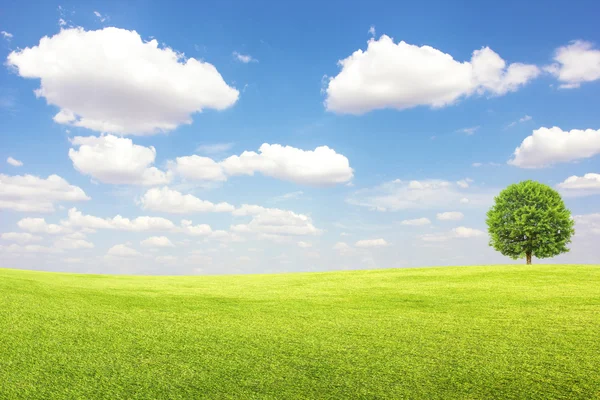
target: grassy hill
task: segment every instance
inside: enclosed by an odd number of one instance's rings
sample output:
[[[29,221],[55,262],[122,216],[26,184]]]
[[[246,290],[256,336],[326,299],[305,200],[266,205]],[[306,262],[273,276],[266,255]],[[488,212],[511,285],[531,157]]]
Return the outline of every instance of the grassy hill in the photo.
[[[449,399],[453,398],[572,399],[600,398],[600,266],[531,266],[458,267],[271,275],[158,277],[59,274],[0,269],[0,399],[47,399],[102,399],[279,398]]]

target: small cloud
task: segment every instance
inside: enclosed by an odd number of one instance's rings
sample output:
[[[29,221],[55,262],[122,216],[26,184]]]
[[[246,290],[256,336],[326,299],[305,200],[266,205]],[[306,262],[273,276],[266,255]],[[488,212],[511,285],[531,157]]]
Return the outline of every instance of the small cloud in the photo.
[[[61,27],[66,25],[67,24],[65,20],[62,18],[60,18],[58,22],[59,26],[61,26]]]
[[[404,220],[400,223],[403,225],[410,226],[422,226],[431,224],[431,221],[427,218],[417,218],[419,219]]]
[[[371,25],[368,31],[369,34],[374,37],[376,34],[375,26]]]
[[[303,195],[303,191],[294,191],[296,192],[292,192],[281,195],[274,198],[273,197],[273,202],[278,202],[293,199],[297,199],[301,196]]]
[[[13,38],[13,34],[10,33],[6,31],[1,31],[0,33],[3,37],[5,39],[9,41]]]
[[[513,127],[519,123],[523,123],[532,120],[532,117],[528,115],[525,115],[525,116],[521,118],[516,121],[511,122],[507,127],[508,128]]]
[[[463,128],[456,131],[458,133],[464,133],[468,135],[473,135],[478,129],[479,131],[480,126],[473,126],[475,127]]]
[[[312,244],[307,242],[301,241],[300,241],[297,243],[299,247],[304,248],[308,248],[312,247]]]
[[[6,161],[9,164],[13,166],[18,167],[23,166],[23,162],[22,162],[19,160],[15,159],[11,157],[8,157]]]
[[[106,21],[108,18],[108,16],[104,15],[104,16],[100,13],[98,11],[94,11],[94,15],[102,22]]]
[[[475,163],[473,163],[472,166],[478,168],[476,167],[480,167],[484,164],[477,162]]]
[[[377,239],[372,239],[360,240],[355,243],[355,246],[361,248],[365,248],[384,247],[389,245],[389,244],[385,239],[379,238]]]
[[[213,144],[207,144],[198,146],[196,149],[197,152],[205,154],[210,154],[210,155],[223,153],[229,151],[234,145],[234,143],[217,143]]]
[[[258,62],[258,60],[254,58],[250,55],[245,55],[240,53],[236,51],[234,51],[233,54],[234,57],[239,61],[246,64],[252,62]]]

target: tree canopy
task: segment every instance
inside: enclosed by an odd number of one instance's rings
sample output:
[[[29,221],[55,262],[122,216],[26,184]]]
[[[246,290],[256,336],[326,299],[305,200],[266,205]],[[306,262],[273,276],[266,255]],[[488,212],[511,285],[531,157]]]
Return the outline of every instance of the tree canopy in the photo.
[[[549,258],[568,251],[567,244],[571,243],[571,237],[574,233],[574,222],[559,193],[550,187],[535,181],[528,180],[508,186],[495,199],[495,203],[488,212],[486,221],[490,238],[490,245],[502,254],[516,259],[525,257],[530,265],[532,256],[539,258]]]

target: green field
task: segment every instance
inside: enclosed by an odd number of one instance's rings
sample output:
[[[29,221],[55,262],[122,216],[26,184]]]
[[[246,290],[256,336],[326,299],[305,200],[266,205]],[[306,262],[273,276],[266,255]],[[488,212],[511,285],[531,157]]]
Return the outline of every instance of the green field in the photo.
[[[455,267],[267,275],[158,277],[60,274],[0,269],[0,399],[191,399],[195,398],[278,399],[309,398],[346,399],[452,399],[508,398],[515,399],[600,399],[600,266],[531,266]]]

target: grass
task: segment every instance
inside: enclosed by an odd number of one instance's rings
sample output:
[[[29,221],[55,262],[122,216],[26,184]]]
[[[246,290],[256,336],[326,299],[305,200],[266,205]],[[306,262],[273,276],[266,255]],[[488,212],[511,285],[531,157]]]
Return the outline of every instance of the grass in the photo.
[[[335,399],[496,399],[600,399],[600,266],[531,266],[457,267],[271,275],[159,277],[60,274],[0,269],[0,399],[188,399],[192,398],[281,399],[310,398]]]

